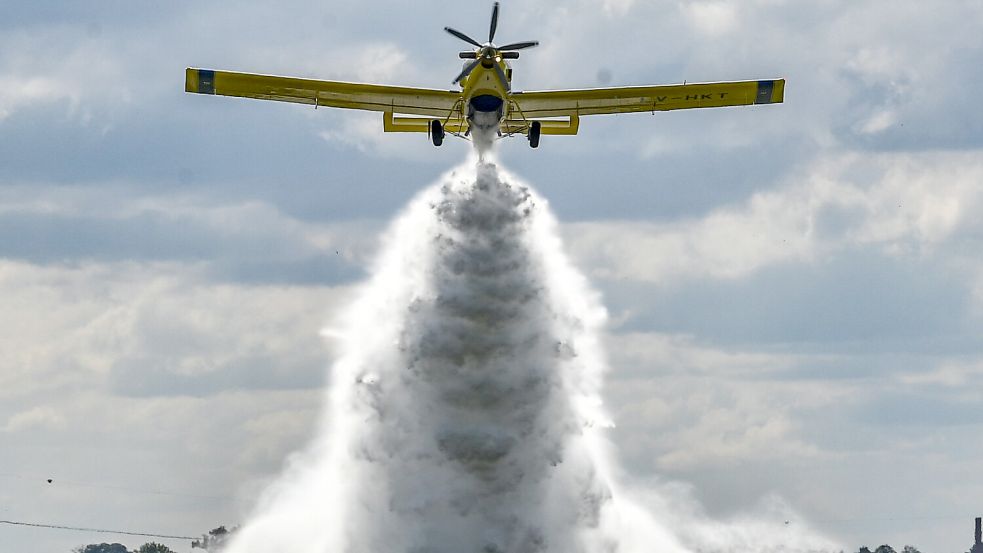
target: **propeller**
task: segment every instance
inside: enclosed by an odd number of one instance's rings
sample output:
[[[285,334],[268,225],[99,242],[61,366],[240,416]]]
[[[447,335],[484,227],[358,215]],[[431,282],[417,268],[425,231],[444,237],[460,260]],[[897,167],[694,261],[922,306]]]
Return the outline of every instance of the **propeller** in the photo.
[[[499,47],[497,48],[502,51],[511,51],[529,48],[534,47],[539,45],[539,41],[525,41],[523,42],[513,43]]]
[[[499,2],[495,2],[493,8],[489,30],[489,35],[487,43],[481,44],[466,34],[450,27],[445,27],[444,30],[457,38],[478,48],[475,52],[460,52],[459,57],[463,59],[473,59],[474,61],[466,65],[453,83],[458,83],[464,79],[482,62],[486,62],[485,67],[489,67],[489,63],[496,68],[500,78],[508,89],[509,85],[504,72],[499,65],[495,62],[495,58],[499,56],[505,59],[518,59],[519,55],[518,50],[539,46],[539,41],[528,41],[512,43],[499,47],[493,43],[497,29],[500,6]]]
[[[465,66],[460,74],[454,79],[453,83],[459,82],[472,72],[477,65],[481,63],[481,58],[476,58],[475,60]]]
[[[493,9],[490,26],[488,42],[489,44],[493,43],[494,37],[497,27],[499,11],[499,2],[494,2]]]
[[[465,34],[450,27],[445,27],[445,31],[466,42],[470,43],[475,46],[480,48],[482,45],[472,38]]]
[[[498,64],[494,64],[494,67],[499,78],[502,83],[507,91],[511,91],[511,87],[503,68]]]

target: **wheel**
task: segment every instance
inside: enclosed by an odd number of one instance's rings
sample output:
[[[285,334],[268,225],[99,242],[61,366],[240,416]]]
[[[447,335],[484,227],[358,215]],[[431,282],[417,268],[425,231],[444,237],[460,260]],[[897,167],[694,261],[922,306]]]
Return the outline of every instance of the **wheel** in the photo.
[[[538,147],[540,141],[541,129],[541,123],[537,121],[532,122],[528,131],[528,138],[530,147],[534,148]]]
[[[430,122],[430,134],[432,141],[435,146],[441,146],[445,134],[443,128],[439,120],[434,120]]]

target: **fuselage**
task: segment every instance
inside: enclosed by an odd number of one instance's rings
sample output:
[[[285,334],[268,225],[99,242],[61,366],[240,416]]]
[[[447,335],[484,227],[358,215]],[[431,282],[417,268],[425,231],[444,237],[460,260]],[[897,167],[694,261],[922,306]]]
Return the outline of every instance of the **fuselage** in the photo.
[[[467,108],[466,117],[470,127],[485,131],[498,129],[500,124],[507,116],[512,68],[499,52],[485,48],[478,51],[479,63],[466,77],[461,80],[462,92]]]

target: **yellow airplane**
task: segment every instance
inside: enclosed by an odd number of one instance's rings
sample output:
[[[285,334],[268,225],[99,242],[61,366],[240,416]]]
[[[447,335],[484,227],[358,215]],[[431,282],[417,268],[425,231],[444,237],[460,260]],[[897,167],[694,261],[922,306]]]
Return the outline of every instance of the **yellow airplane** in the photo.
[[[483,44],[461,32],[446,26],[445,31],[476,47],[473,51],[460,52],[459,58],[469,60],[452,83],[461,85],[460,91],[317,80],[191,68],[186,69],[186,92],[243,97],[330,107],[366,110],[382,112],[384,132],[427,132],[435,146],[441,146],[446,133],[465,138],[477,131],[500,137],[525,134],[532,148],[538,147],[541,135],[575,135],[579,131],[579,116],[777,103],[783,102],[785,79],[645,86],[519,92],[511,90],[512,70],[508,60],[519,59],[519,50],[537,46],[537,41],[518,42],[500,46],[493,44],[498,21],[499,3],[494,3],[488,41]]]

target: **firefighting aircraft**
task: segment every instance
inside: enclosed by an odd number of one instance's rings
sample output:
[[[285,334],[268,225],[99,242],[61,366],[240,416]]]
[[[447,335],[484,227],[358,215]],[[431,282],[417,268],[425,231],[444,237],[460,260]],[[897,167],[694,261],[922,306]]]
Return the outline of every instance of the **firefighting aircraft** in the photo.
[[[494,45],[500,3],[494,2],[488,39],[484,44],[453,28],[445,27],[446,32],[474,46],[474,50],[459,52],[459,58],[469,60],[453,82],[461,90],[445,90],[317,80],[191,68],[186,69],[186,92],[242,97],[307,104],[316,106],[365,110],[383,112],[383,131],[428,133],[435,146],[441,146],[446,133],[467,138],[474,130],[500,137],[524,134],[533,148],[538,147],[541,135],[577,135],[580,116],[778,103],[783,101],[785,79],[541,91],[512,91],[512,68],[508,61],[518,59],[520,50],[537,46],[539,41],[514,42],[501,46]]]

